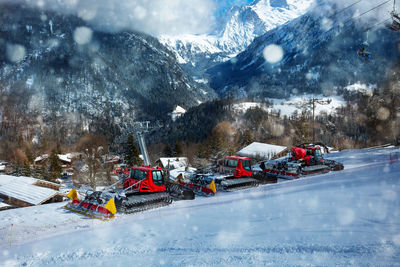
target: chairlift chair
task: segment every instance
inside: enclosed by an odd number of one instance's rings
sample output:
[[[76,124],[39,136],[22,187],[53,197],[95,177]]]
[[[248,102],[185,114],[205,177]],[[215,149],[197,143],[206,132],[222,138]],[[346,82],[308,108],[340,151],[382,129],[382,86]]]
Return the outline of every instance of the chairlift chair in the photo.
[[[399,31],[400,29],[400,18],[399,14],[395,13],[395,11],[392,11],[391,13],[392,19],[392,23],[389,28],[394,31]]]
[[[367,46],[363,46],[360,50],[359,48],[357,54],[361,57],[365,58],[365,60],[372,59],[372,55],[368,50]]]
[[[398,13],[396,11],[396,6],[395,0],[393,2],[393,9],[390,14],[391,14],[392,22],[393,23],[389,25],[389,29],[393,30],[394,31],[399,31],[400,29],[400,17]]]
[[[364,43],[363,43],[361,48],[359,50],[358,48],[357,54],[361,57],[365,58],[365,60],[373,59],[372,58],[372,56],[368,49],[369,43],[368,45],[369,32],[367,29],[366,34],[366,39]]]

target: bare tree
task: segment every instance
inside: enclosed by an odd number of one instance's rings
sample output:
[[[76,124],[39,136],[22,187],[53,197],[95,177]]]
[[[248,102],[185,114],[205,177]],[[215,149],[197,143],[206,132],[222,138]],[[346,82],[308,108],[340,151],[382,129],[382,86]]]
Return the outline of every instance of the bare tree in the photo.
[[[77,149],[83,153],[83,162],[88,166],[86,171],[90,186],[92,187],[95,192],[96,187],[100,179],[99,179],[98,175],[100,171],[103,167],[103,155],[107,152],[103,149],[107,147],[107,141],[105,137],[101,135],[96,135],[91,133],[87,133],[80,139],[77,145]]]

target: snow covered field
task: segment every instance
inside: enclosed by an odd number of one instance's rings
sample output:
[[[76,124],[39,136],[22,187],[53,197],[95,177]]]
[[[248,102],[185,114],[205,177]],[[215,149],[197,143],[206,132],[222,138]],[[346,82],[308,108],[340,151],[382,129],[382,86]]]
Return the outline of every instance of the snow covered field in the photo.
[[[317,98],[326,101],[330,100],[329,104],[322,105],[316,104],[315,113],[320,114],[323,112],[328,114],[335,113],[337,108],[347,105],[345,101],[342,96],[335,96],[325,97],[321,95],[303,95],[301,96],[291,96],[288,100],[282,99],[268,99],[272,102],[272,107],[268,107],[262,103],[250,102],[245,102],[233,105],[235,110],[240,113],[245,113],[249,108],[253,108],[258,107],[262,108],[269,112],[280,112],[281,116],[291,116],[295,111],[299,112],[299,108],[301,111],[301,105],[313,98]]]
[[[306,265],[331,266],[400,266],[400,162],[390,162],[390,155],[399,154],[400,148],[382,148],[378,149],[350,150],[329,154],[330,158],[342,161],[345,165],[345,170],[256,188],[232,193],[221,193],[211,198],[198,198],[192,201],[183,201],[158,209],[130,215],[120,215],[112,221],[104,222],[84,217],[61,209],[65,203],[60,203],[0,212],[0,266],[80,266],[90,264],[94,266],[208,266],[212,265],[231,266],[302,266]]]

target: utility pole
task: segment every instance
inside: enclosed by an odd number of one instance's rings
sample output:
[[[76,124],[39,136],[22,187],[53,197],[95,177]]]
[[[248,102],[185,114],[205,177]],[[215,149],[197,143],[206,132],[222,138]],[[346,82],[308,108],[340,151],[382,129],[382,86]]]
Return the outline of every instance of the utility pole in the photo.
[[[313,119],[312,130],[312,143],[315,143],[315,112],[316,104],[325,105],[326,105],[330,104],[332,100],[330,99],[323,99],[317,98],[313,98],[309,101],[312,103],[312,115]]]
[[[312,98],[307,100],[303,102],[300,106],[301,107],[307,107],[312,109],[312,143],[315,143],[315,112],[316,104],[322,105],[326,105],[330,104],[332,100],[330,99],[314,98],[314,97]]]
[[[315,98],[312,98],[312,117],[313,121],[312,126],[312,143],[315,143]]]

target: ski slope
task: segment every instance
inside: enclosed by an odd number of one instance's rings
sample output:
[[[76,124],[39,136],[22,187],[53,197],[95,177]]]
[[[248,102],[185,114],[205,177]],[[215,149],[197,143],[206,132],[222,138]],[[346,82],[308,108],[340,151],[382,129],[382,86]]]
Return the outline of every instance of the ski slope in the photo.
[[[91,219],[66,211],[61,207],[66,203],[60,203],[0,212],[0,266],[81,266],[86,265],[99,266],[250,266],[302,266],[306,265],[331,266],[400,266],[400,162],[390,160],[390,155],[400,154],[400,148],[392,148],[350,150],[330,154],[329,157],[345,163],[345,171],[334,172],[231,193],[219,193],[214,197],[176,202],[169,206],[136,214],[118,216],[114,220],[107,222]]]

